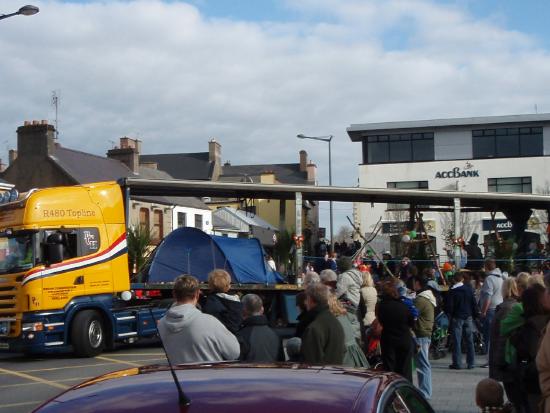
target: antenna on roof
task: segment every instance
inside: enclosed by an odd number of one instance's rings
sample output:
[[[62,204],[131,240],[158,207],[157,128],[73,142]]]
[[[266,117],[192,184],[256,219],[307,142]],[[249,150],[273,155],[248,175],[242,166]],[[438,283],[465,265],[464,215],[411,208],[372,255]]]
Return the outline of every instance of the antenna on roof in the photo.
[[[59,97],[56,92],[56,90],[52,91],[52,98],[51,103],[53,107],[54,105],[55,111],[55,138],[57,141],[59,133],[58,130],[58,113]]]
[[[188,406],[191,404],[191,400],[187,397],[183,390],[174,370],[173,366],[171,362],[158,329],[157,323],[151,308],[149,308],[149,312],[153,321],[158,336],[161,342],[162,348],[164,352],[167,359],[170,370],[175,384],[177,388],[179,399],[179,404],[183,406]]]

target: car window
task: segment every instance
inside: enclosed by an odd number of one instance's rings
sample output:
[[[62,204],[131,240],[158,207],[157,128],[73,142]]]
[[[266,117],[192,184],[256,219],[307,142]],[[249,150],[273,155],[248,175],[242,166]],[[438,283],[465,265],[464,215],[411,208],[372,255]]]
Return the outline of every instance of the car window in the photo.
[[[417,390],[410,386],[402,386],[397,389],[397,392],[401,399],[406,405],[410,412],[419,413],[433,413],[433,410],[428,403]]]
[[[383,413],[410,413],[403,401],[401,397],[395,392],[393,392],[393,393],[389,398],[384,408]]]

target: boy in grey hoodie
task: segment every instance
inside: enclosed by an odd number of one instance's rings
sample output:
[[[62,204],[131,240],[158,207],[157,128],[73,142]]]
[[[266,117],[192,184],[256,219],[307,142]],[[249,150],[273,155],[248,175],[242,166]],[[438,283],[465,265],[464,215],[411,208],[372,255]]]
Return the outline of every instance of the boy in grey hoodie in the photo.
[[[240,347],[236,337],[219,321],[215,317],[203,313],[196,308],[199,297],[199,281],[194,277],[187,274],[177,277],[174,283],[173,292],[176,302],[167,312],[163,318],[159,320],[158,327],[159,332],[171,363],[174,364],[221,361],[238,359],[240,352]]]

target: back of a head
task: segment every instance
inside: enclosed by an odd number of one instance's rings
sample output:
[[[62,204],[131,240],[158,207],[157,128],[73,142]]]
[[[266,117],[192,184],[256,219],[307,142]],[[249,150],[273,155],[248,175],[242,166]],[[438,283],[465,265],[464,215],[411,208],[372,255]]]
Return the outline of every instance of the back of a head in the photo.
[[[321,282],[321,279],[317,273],[313,271],[308,271],[304,276],[303,283],[305,288],[310,285],[312,284]]]
[[[423,275],[416,275],[412,277],[413,281],[413,282],[417,282],[420,286],[422,290],[423,289],[427,288],[429,279]]]
[[[352,259],[348,257],[342,257],[339,262],[339,266],[342,272],[345,271],[347,271],[351,269],[353,264]]]
[[[225,293],[230,290],[231,282],[231,277],[228,272],[222,269],[215,269],[208,274],[208,282],[209,288],[212,292],[217,293]]]
[[[456,283],[461,282],[463,282],[464,278],[464,276],[462,272],[458,272],[453,275],[453,279]]]
[[[250,316],[261,315],[262,313],[263,303],[260,297],[255,294],[249,293],[244,296],[241,301],[243,306],[243,311]]]
[[[528,287],[524,292],[521,298],[521,301],[523,305],[524,315],[525,319],[535,315],[540,315],[545,314],[546,310],[545,311],[544,300],[545,289],[541,284],[536,283]]]
[[[368,271],[362,271],[363,278],[363,282],[362,287],[374,287],[374,281],[370,272]]]
[[[490,407],[497,408],[503,406],[504,402],[504,392],[502,387],[500,383],[493,379],[487,378],[482,380],[477,384],[476,389],[476,402],[479,407],[483,409]]]
[[[193,300],[199,290],[199,284],[198,279],[190,275],[179,275],[174,281],[173,290],[175,299],[179,302],[183,302]]]
[[[332,283],[337,281],[337,275],[333,270],[329,269],[323,269],[319,275],[320,279],[321,282],[326,284],[328,283]]]
[[[301,338],[297,337],[293,337],[289,339],[288,339],[286,343],[286,348],[288,356],[292,359],[293,358],[300,355],[301,353],[301,346],[302,342]]]
[[[521,272],[517,275],[516,280],[516,282],[519,294],[521,295],[528,287],[531,276],[529,273],[525,272]]]
[[[381,289],[382,295],[396,299],[398,299],[399,295],[396,281],[392,279],[390,279],[381,284]]]
[[[495,259],[491,258],[487,258],[484,262],[484,267],[486,270],[487,271],[491,271],[495,269],[496,267],[496,263]]]
[[[512,277],[508,277],[503,281],[502,290],[502,295],[503,299],[512,298],[519,298],[519,295],[516,281],[517,280]]]
[[[312,300],[316,305],[321,306],[328,306],[328,302],[330,293],[329,287],[321,283],[315,283],[310,285],[305,289],[306,296]]]

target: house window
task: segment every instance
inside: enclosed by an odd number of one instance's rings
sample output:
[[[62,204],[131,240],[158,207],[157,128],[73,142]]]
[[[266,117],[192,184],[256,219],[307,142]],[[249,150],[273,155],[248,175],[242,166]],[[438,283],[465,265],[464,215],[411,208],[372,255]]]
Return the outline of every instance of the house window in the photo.
[[[203,216],[200,214],[195,214],[195,228],[197,228],[201,230],[203,229]]]
[[[363,163],[373,164],[382,163],[390,163],[434,160],[434,136],[433,132],[424,132],[422,133],[412,133],[368,136],[363,142]]]
[[[150,228],[150,213],[149,208],[140,208],[139,213],[139,224],[142,230],[148,231]]]
[[[160,210],[155,210],[153,214],[153,218],[152,239],[155,241],[160,241],[163,237],[163,212]]]
[[[543,140],[542,127],[524,127],[520,128],[505,128],[472,130],[472,137],[473,155],[474,159],[514,157],[543,156]]]
[[[402,189],[428,189],[428,181],[403,181],[399,182],[387,182],[387,188]]]
[[[488,178],[488,191],[491,192],[524,193],[532,193],[532,177],[508,177],[506,178]]]
[[[186,217],[186,213],[182,212],[178,212],[177,215],[177,224],[178,228],[184,227],[188,224],[185,223],[187,222]]]

